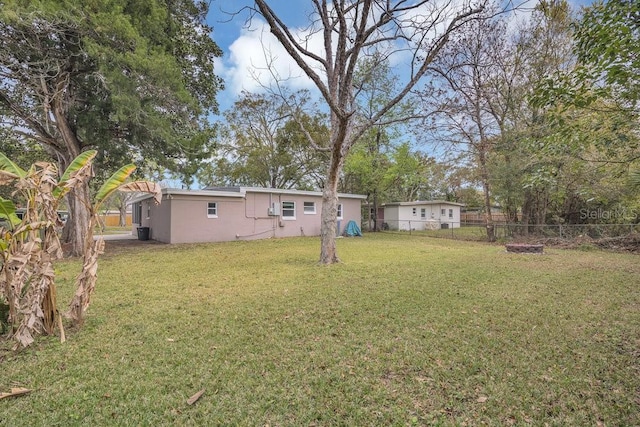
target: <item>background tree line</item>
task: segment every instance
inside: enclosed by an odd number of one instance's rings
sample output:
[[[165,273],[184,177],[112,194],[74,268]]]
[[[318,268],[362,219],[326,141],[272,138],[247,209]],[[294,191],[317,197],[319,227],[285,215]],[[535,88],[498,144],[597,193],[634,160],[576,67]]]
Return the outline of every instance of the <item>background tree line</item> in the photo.
[[[79,152],[96,147],[101,170],[131,158],[146,178],[157,179],[168,171],[186,185],[241,185],[324,190],[330,202],[338,191],[366,194],[370,204],[421,199],[447,199],[485,210],[488,239],[493,238],[491,207],[499,206],[511,221],[525,224],[638,221],[638,123],[640,6],[632,0],[598,1],[580,10],[572,10],[565,0],[540,0],[531,13],[509,13],[489,1],[468,2],[468,10],[444,12],[425,2],[405,3],[364,0],[328,5],[325,1],[311,2],[311,32],[333,34],[337,39],[325,38],[327,58],[306,50],[290,36],[267,2],[258,0],[249,12],[261,15],[321,93],[322,100],[313,99],[311,92],[287,93],[285,81],[273,91],[241,94],[219,124],[210,119],[217,110],[216,93],[223,87],[213,68],[213,60],[221,54],[205,21],[209,4],[192,0],[105,0],[83,3],[43,0],[25,2],[5,0],[0,15],[0,112],[4,150],[29,163],[40,156],[55,159],[62,167]],[[82,189],[67,199],[74,220],[82,220]],[[392,65],[391,57],[401,50],[414,56],[403,66]],[[594,218],[583,213],[601,210],[621,212],[620,217]],[[432,38],[424,38],[429,26],[447,30]],[[410,42],[400,50],[390,40]],[[67,239],[74,242],[73,227],[68,227]],[[325,260],[336,259],[330,250]]]
[[[372,127],[360,137],[345,160],[339,190],[368,195],[372,206],[389,201],[405,201],[437,198],[464,203],[487,213],[488,237],[493,238],[491,208],[500,207],[510,222],[534,225],[553,223],[579,223],[599,221],[640,221],[637,189],[630,180],[639,157],[637,104],[638,92],[638,5],[628,1],[597,2],[581,10],[572,10],[565,0],[542,0],[527,18],[514,23],[512,15],[497,14],[495,8],[484,9],[483,16],[458,31],[427,71],[427,83],[408,94],[404,101],[385,114],[386,123]],[[226,147],[232,147],[203,180],[250,185],[270,185],[263,177],[273,176],[274,168],[282,168],[281,181],[301,188],[322,187],[321,175],[327,159],[305,142],[302,131],[291,117],[286,120],[287,129],[299,132],[301,145],[278,145],[278,150],[286,149],[290,153],[279,161],[262,163],[262,159],[275,158],[260,151],[249,152],[252,143],[272,141],[285,127],[284,123],[266,133],[274,137],[256,136],[250,144],[248,123],[278,124],[269,114],[286,109],[287,102],[278,96],[244,94],[225,118],[231,137]],[[362,58],[354,75],[354,86],[359,91],[357,114],[365,121],[392,92],[401,70],[393,69],[388,62],[372,55]],[[326,117],[306,108],[307,119],[315,117],[314,131],[328,139]],[[311,179],[306,182],[286,179],[285,166],[295,157],[299,171]],[[271,107],[250,110],[247,103],[254,96]],[[621,215],[594,218],[590,213],[604,210]],[[300,156],[298,149],[316,151],[317,155]]]

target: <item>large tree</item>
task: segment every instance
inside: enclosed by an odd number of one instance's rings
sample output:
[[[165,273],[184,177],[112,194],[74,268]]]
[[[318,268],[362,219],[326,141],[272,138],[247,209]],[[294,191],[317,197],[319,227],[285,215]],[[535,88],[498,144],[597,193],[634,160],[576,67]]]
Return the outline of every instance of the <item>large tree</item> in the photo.
[[[610,97],[617,91],[601,91],[598,86],[604,79],[594,86],[592,80],[579,81],[585,70],[574,50],[572,28],[574,17],[568,3],[562,0],[540,1],[528,22],[522,24],[495,58],[501,72],[494,81],[488,100],[490,106],[500,130],[492,151],[489,164],[492,180],[492,191],[496,201],[502,206],[510,222],[522,222],[525,233],[549,222],[571,223],[582,222],[581,212],[598,210],[619,211],[629,197],[625,184],[627,162],[638,158],[638,143],[633,128],[637,120],[629,109],[619,107],[625,102],[618,91],[617,99]],[[558,85],[571,81],[580,85]],[[598,99],[598,94],[607,94],[606,98]]]
[[[439,54],[451,36],[470,21],[476,19],[489,0],[464,0],[460,2],[435,3],[430,1],[342,0],[331,2],[324,0],[310,0],[310,5],[313,10],[308,27],[311,35],[322,35],[322,51],[314,51],[308,42],[309,38],[299,38],[288,28],[286,23],[270,6],[268,0],[256,0],[256,10],[264,17],[272,33],[283,46],[296,63],[313,82],[326,102],[330,113],[330,134],[328,146],[331,155],[323,190],[320,263],[329,264],[339,261],[336,250],[337,191],[345,158],[356,141],[372,127],[384,120],[386,114],[403,99],[421,80],[431,63]],[[404,62],[405,73],[402,82],[372,116],[365,118],[355,115],[357,91],[354,86],[354,75],[359,63],[364,57],[386,59],[393,57]],[[316,141],[310,141],[313,145],[322,146]]]
[[[580,61],[584,67],[580,70],[583,77],[588,77],[589,82],[605,83],[610,94],[619,96],[626,99],[633,106],[637,106],[640,99],[640,2],[633,0],[599,0],[590,6],[584,9],[581,19],[575,26],[576,52]]]
[[[295,113],[309,133],[317,140],[325,139],[328,132],[323,114],[310,112],[310,108],[304,113],[291,112],[289,108],[294,97],[297,103],[305,104],[309,94],[303,91],[291,95],[287,103],[278,95],[243,92],[232,108],[225,112],[226,125],[222,130],[218,145],[218,157],[212,167],[204,168],[198,175],[201,182],[213,184],[220,183],[278,188],[314,189],[318,187],[318,177],[325,166],[322,156],[318,156],[308,144],[300,126],[293,118]]]
[[[491,182],[489,162],[495,144],[500,136],[500,130],[498,112],[494,107],[493,83],[500,75],[496,53],[502,51],[506,24],[488,19],[476,21],[467,27],[460,37],[446,47],[446,53],[430,69],[444,81],[436,98],[439,119],[433,122],[437,125],[439,140],[454,145],[453,151],[464,151],[477,169],[480,183],[483,188],[485,220],[487,238],[491,241],[495,240],[494,226],[492,217]]]
[[[213,60],[222,53],[210,37],[210,29],[205,22],[207,3],[195,0],[101,0],[89,2],[70,0],[35,0],[31,1],[3,0],[0,12],[0,115],[3,125],[24,140],[33,140],[42,145],[64,170],[72,159],[82,152],[95,147],[99,152],[97,162],[108,169],[114,164],[133,159],[140,164],[153,159],[157,168],[173,170],[184,175],[193,174],[193,163],[201,158],[201,151],[210,144],[212,129],[206,117],[217,109],[215,96],[222,83],[213,73]],[[71,218],[65,231],[65,239],[72,244],[72,253],[81,254],[89,217],[88,187],[80,186],[68,195]]]

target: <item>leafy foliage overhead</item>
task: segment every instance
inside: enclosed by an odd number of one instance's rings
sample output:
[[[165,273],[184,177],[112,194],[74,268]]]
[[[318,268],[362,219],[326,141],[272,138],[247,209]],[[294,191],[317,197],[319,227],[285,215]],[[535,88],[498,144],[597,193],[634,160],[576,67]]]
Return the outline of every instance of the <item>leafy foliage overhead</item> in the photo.
[[[635,102],[640,101],[640,2],[633,0],[600,0],[584,10],[582,18],[578,23],[575,30],[576,46],[576,52],[580,60],[592,74],[594,78],[602,78],[604,82],[629,100]]]
[[[86,148],[99,148],[98,162],[119,163],[133,154],[140,163],[145,159],[153,159],[163,167],[175,167],[178,159],[195,155],[210,139],[212,128],[208,122],[209,113],[217,111],[215,96],[222,83],[213,73],[213,60],[222,53],[210,37],[211,28],[204,21],[208,7],[205,2],[190,0],[100,0],[81,2],[70,0],[43,0],[27,2],[5,0],[0,11],[0,116],[19,135],[37,140],[51,152],[69,161]]]

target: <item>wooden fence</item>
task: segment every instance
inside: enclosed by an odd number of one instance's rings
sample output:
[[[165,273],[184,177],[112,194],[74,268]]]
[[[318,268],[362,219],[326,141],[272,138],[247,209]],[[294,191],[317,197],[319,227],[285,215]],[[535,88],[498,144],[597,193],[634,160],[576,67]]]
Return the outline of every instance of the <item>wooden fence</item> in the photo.
[[[118,212],[107,212],[109,213],[99,215],[100,220],[104,226],[109,227],[119,227],[120,216]],[[128,227],[132,226],[132,216],[130,212],[127,212],[126,219],[126,226]]]

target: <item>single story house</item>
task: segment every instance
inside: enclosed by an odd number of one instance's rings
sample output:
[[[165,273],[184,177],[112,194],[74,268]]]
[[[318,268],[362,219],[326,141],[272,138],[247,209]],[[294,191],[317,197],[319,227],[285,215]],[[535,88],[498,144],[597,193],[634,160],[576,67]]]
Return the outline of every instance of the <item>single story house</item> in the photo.
[[[461,208],[464,204],[439,200],[433,201],[397,202],[383,204],[384,212],[384,222],[383,227],[393,230],[401,230],[405,231],[450,228],[456,228],[460,227],[460,214]]]
[[[301,236],[313,236],[320,235],[321,222],[322,192],[243,187],[211,187],[200,190],[162,189],[162,203],[156,207],[151,195],[144,195],[131,200],[133,215],[133,233],[140,227],[148,227],[149,238],[160,242],[175,243],[215,242]],[[359,224],[361,217],[361,205],[366,196],[350,194],[338,194],[338,232],[342,232],[348,221],[353,220]]]

